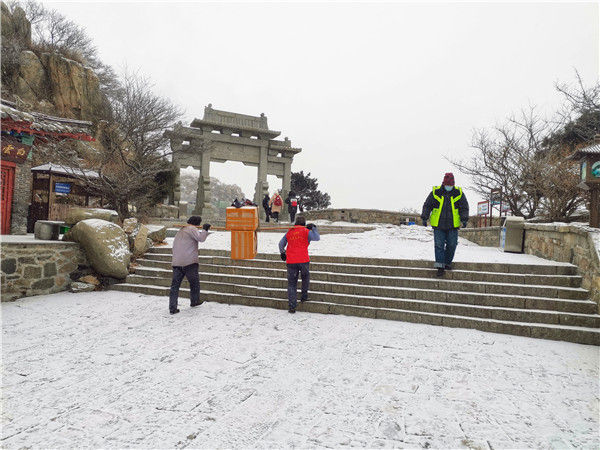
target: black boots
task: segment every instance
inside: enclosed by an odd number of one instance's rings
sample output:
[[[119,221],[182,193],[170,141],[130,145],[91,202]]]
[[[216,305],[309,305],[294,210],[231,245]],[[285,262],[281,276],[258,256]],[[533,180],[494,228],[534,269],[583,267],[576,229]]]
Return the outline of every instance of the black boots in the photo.
[[[436,277],[440,277],[444,276],[445,270],[444,268],[438,268],[437,270]]]

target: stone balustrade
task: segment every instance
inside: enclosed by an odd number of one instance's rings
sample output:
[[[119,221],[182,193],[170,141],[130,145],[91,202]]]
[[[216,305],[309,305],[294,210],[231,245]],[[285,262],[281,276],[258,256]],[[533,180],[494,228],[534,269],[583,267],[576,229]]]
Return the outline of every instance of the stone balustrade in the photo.
[[[410,221],[415,221],[420,224],[419,213],[403,213],[395,211],[390,211],[371,209],[326,209],[324,210],[314,210],[302,212],[302,215],[308,220],[317,220],[342,221],[354,223],[385,223],[398,225],[407,223],[407,219]]]

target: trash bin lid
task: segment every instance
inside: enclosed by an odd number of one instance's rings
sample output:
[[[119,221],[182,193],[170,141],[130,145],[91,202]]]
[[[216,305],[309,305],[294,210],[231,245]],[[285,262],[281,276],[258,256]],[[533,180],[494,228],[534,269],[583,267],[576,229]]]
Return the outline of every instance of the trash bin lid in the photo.
[[[507,216],[504,221],[503,226],[503,227],[510,228],[524,228],[524,225],[525,221],[524,217],[516,216]]]

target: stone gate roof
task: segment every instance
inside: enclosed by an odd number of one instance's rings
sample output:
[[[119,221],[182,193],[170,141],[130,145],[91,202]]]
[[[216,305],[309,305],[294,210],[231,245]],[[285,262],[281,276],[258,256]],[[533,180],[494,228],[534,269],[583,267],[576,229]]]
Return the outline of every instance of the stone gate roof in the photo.
[[[259,116],[254,116],[226,111],[213,109],[210,103],[204,110],[204,115],[203,119],[195,119],[191,122],[190,127],[215,130],[227,129],[236,132],[243,131],[264,136],[269,139],[273,139],[282,133],[279,131],[269,130],[267,121],[267,117],[263,113]]]

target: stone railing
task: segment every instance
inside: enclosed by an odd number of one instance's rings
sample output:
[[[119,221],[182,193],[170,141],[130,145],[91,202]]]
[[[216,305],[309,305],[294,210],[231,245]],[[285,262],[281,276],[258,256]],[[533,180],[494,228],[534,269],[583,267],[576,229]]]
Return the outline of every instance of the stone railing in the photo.
[[[524,234],[524,252],[530,254],[555,261],[572,263],[577,266],[582,279],[582,287],[589,290],[593,300],[600,304],[600,258],[598,252],[600,248],[600,230],[579,224],[538,224],[526,223]],[[500,227],[489,227],[485,228],[461,229],[459,234],[466,239],[479,245],[495,247],[499,246],[500,236]]]
[[[317,220],[342,221],[354,223],[385,223],[398,225],[407,223],[407,221],[416,221],[420,224],[419,213],[409,214],[392,211],[369,209],[326,209],[324,210],[313,210],[300,213],[308,220]]]
[[[71,280],[69,275],[78,269],[79,265],[88,265],[84,252],[77,243],[60,241],[39,241],[31,240],[27,242],[1,242],[2,259],[1,264],[1,279],[2,301],[11,301],[22,297],[53,293],[65,290],[69,287]]]

